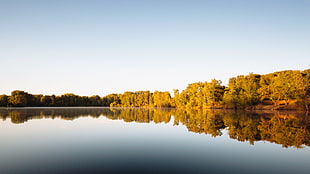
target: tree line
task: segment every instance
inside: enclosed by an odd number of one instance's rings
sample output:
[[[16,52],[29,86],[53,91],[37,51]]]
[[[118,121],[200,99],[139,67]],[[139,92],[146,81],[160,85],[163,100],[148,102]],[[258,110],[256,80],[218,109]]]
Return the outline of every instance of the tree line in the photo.
[[[16,107],[37,106],[102,106],[102,99],[98,96],[90,96],[92,97],[84,96],[80,96],[73,94],[70,93],[59,96],[51,95],[36,95],[30,94],[26,92],[18,90],[12,91],[10,96],[5,95],[1,95],[0,98],[0,106],[11,106]]]
[[[70,93],[58,96],[52,95],[36,95],[30,94],[24,91],[16,90],[12,92],[10,96],[6,95],[0,95],[0,106],[5,107],[29,107],[45,106],[49,107],[66,106],[100,106],[123,107],[171,107],[172,100],[171,96],[169,92],[163,92],[155,91],[153,94],[149,91],[125,92],[124,94],[110,94],[104,97],[96,95],[90,97],[86,96],[81,96]]]
[[[201,82],[189,84],[187,88],[180,93],[176,89],[174,100],[176,107],[197,108],[236,108],[234,109],[242,108],[249,108],[261,104],[274,105],[276,106],[293,104],[301,109],[309,110],[310,82],[310,69],[302,71],[292,70],[281,71],[263,75],[250,73],[249,75],[242,75],[230,78],[227,87],[221,85],[221,81],[215,79],[210,82]]]
[[[102,97],[97,95],[93,96],[80,96],[73,94],[66,94],[58,96],[52,95],[35,95],[19,90],[13,91],[10,96],[6,95],[0,95],[0,106],[17,106],[21,107],[30,106],[100,106],[123,107],[165,107],[188,108],[231,108],[236,109],[247,108],[249,109],[265,108],[259,105],[289,106],[295,106],[290,109],[309,110],[310,96],[310,69],[302,71],[296,70],[286,70],[263,75],[251,73],[247,75],[242,75],[230,78],[228,86],[224,86],[220,80],[213,79],[209,82],[199,82],[189,84],[183,91],[174,90],[174,97],[167,91],[163,92],[159,91],[152,92],[148,91],[125,92],[122,94],[112,94]],[[281,107],[272,107],[276,109]]]

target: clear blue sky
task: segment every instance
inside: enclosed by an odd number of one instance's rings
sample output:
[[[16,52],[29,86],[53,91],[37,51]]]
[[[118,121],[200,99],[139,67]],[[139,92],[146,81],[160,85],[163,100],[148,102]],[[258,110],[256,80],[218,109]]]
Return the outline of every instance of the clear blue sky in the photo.
[[[78,95],[98,95],[103,96],[110,93],[121,93],[128,91],[149,90],[172,91],[172,89],[183,89],[190,83],[201,81],[209,81],[213,78],[222,80],[225,85],[230,77],[251,73],[264,74],[287,69],[295,69],[302,70],[310,68],[310,0],[304,0],[145,0],[13,0],[0,0],[0,75],[1,79],[0,94],[7,94],[16,89],[22,90],[35,94],[55,94],[74,93]]]

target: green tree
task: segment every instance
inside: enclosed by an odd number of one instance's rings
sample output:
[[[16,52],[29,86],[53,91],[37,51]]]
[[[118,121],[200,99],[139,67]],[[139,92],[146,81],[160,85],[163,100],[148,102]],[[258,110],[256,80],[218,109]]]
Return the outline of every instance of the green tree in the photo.
[[[288,71],[284,71],[276,72],[271,75],[267,75],[267,78],[264,77],[262,82],[262,87],[260,90],[263,99],[267,98],[273,101],[275,105],[278,105],[279,101],[281,100],[285,101],[286,106],[287,105],[289,100],[292,99],[302,99],[306,92],[306,86],[302,73],[299,71],[286,70]]]
[[[233,78],[230,78],[229,82],[228,87],[225,92],[224,98],[224,102],[230,107],[237,108],[242,108],[253,105],[259,103],[260,96],[258,91],[260,87],[260,78],[261,76],[256,74],[250,73],[249,75],[245,76],[241,75]]]
[[[222,101],[225,87],[221,85],[221,81],[219,80],[214,79],[210,82],[200,82],[189,84],[185,90],[183,90],[180,94],[178,90],[174,90],[174,96],[173,103],[176,107],[181,108],[181,107],[192,108],[213,108],[219,106]]]
[[[221,103],[220,103],[223,99],[224,91],[225,87],[220,84],[223,83],[219,80],[214,79],[210,82],[205,82],[201,90],[202,94],[201,99],[202,97],[203,101],[199,103],[202,103],[204,107],[209,107],[214,108],[212,107],[220,106]]]

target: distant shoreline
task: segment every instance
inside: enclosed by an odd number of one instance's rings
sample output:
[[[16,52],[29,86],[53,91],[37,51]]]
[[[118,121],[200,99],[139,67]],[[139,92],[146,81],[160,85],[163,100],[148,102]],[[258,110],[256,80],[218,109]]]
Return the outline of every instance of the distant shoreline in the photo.
[[[310,107],[310,69],[302,71],[298,70],[286,70],[263,75],[251,73],[247,75],[241,75],[230,78],[228,86],[221,85],[221,80],[214,79],[209,82],[198,82],[189,84],[182,92],[175,88],[173,98],[169,91],[136,91],[134,92],[128,91],[121,94],[112,94],[102,97],[97,95],[91,96],[81,96],[69,93],[58,96],[52,95],[32,94],[19,90],[12,91],[11,95],[0,95],[0,106],[17,107],[107,107],[136,107],[165,108],[163,107],[174,108],[203,109],[214,109],[218,108],[223,109],[248,110],[303,110],[308,111]]]

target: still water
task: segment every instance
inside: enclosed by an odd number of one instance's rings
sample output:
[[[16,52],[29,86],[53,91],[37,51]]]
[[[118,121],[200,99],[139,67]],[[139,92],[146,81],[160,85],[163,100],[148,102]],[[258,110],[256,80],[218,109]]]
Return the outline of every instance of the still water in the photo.
[[[308,113],[286,112],[282,113],[276,112],[240,112],[216,110],[195,111],[187,110],[153,109],[87,108],[20,108],[16,109],[0,109],[0,174],[31,173],[300,173],[310,173],[310,119]]]

